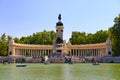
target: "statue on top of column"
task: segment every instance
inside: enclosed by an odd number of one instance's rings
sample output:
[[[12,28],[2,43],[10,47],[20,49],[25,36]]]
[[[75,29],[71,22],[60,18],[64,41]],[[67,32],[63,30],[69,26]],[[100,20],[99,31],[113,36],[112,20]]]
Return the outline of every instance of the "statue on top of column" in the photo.
[[[61,19],[61,14],[59,14],[58,19],[59,20],[56,24],[56,26],[63,26],[63,23],[61,21],[62,17]]]
[[[61,20],[61,14],[59,14],[58,19],[59,20]]]

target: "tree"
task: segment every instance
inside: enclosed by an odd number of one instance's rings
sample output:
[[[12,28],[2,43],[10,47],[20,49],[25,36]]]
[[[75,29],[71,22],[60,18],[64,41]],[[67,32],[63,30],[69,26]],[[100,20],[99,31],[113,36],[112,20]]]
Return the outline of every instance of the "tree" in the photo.
[[[7,41],[9,44],[9,42],[12,38],[9,34],[7,37]]]
[[[90,33],[86,34],[85,32],[75,32],[77,31],[73,32],[72,33],[72,37],[71,35],[70,42],[73,44],[87,44],[100,43],[105,42],[108,37],[108,31],[98,30],[100,31],[98,31],[95,33],[94,34]]]
[[[20,43],[20,39],[16,37],[14,39],[15,43]]]
[[[19,38],[21,39],[17,38],[14,38],[14,40],[16,43],[29,44],[40,44],[49,45],[47,44],[52,45],[54,40],[55,40],[56,36],[56,33],[53,31],[48,31],[44,30],[43,32],[37,32],[32,34],[32,35],[25,37],[26,36]]]
[[[112,44],[113,54],[115,56],[120,56],[120,15],[115,18],[114,19],[115,24],[110,28],[109,29],[109,34],[112,40]]]
[[[1,37],[1,41],[5,42],[6,40],[6,34],[4,32]]]
[[[7,34],[3,33],[0,40],[0,56],[6,56],[8,52],[8,42],[6,38],[6,35]]]
[[[98,30],[100,31],[97,31],[94,35],[93,40],[94,38],[95,43],[100,43],[105,42],[108,37],[108,31]]]
[[[72,37],[71,35],[70,42],[73,44],[85,44],[86,42],[86,33],[84,32],[80,32],[74,31],[76,32],[72,32]]]

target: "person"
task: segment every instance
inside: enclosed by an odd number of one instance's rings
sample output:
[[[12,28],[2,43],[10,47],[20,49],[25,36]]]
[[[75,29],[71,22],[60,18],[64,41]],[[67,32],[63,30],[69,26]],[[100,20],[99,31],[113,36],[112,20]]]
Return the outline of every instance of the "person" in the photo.
[[[95,63],[95,59],[93,57],[91,61],[93,63]]]
[[[3,64],[7,64],[8,61],[4,59],[3,60]]]
[[[70,56],[69,58],[69,64],[73,64],[73,63]]]
[[[48,57],[49,56],[45,56],[45,59],[44,64],[49,64]]]
[[[42,64],[45,60],[43,56],[42,55],[41,58]]]

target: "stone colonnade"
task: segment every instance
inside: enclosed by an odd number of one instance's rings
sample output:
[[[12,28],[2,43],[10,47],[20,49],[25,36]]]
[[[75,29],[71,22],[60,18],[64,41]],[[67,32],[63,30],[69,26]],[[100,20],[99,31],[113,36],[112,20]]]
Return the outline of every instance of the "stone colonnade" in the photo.
[[[51,55],[49,54],[53,52],[50,52],[53,50],[47,49],[28,49],[16,48],[15,53],[15,55],[30,56],[36,56],[47,55]]]
[[[19,56],[28,57],[37,56],[37,57],[45,55],[50,55],[52,52],[52,45],[35,45],[31,44],[33,45],[28,44],[24,44],[12,43],[14,44],[9,44],[9,54],[11,51],[13,57],[14,56]]]
[[[98,44],[93,44],[79,45],[72,45],[68,46],[70,50],[69,49],[69,54],[73,56],[79,56],[83,57],[88,56],[97,57],[108,56],[108,52],[107,45],[106,43],[100,43]]]
[[[73,56],[82,57],[88,56],[95,57],[111,56],[112,56],[112,48],[110,39],[107,39],[106,42],[97,44],[93,44],[77,45],[72,45],[68,43],[65,43],[66,46],[64,46],[60,48],[57,48],[62,50],[62,52],[61,54],[68,54],[68,53]],[[49,55],[53,53],[54,51],[53,45],[42,45],[26,44],[22,44],[14,43],[14,41],[12,41],[9,45],[9,55],[14,56],[22,56],[27,57],[38,56]]]
[[[100,56],[105,56],[106,52],[106,49],[104,48],[100,49],[71,49],[69,52],[70,55],[75,56],[82,56],[80,57],[89,56],[97,56],[102,57]]]

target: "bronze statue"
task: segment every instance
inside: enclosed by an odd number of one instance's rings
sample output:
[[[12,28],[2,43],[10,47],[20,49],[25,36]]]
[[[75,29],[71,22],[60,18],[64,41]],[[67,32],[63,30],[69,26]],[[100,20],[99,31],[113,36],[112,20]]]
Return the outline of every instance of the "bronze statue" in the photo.
[[[61,20],[61,14],[59,14],[58,19]]]
[[[61,14],[59,14],[58,19],[59,20],[56,24],[56,26],[63,26],[63,23],[61,21]]]

